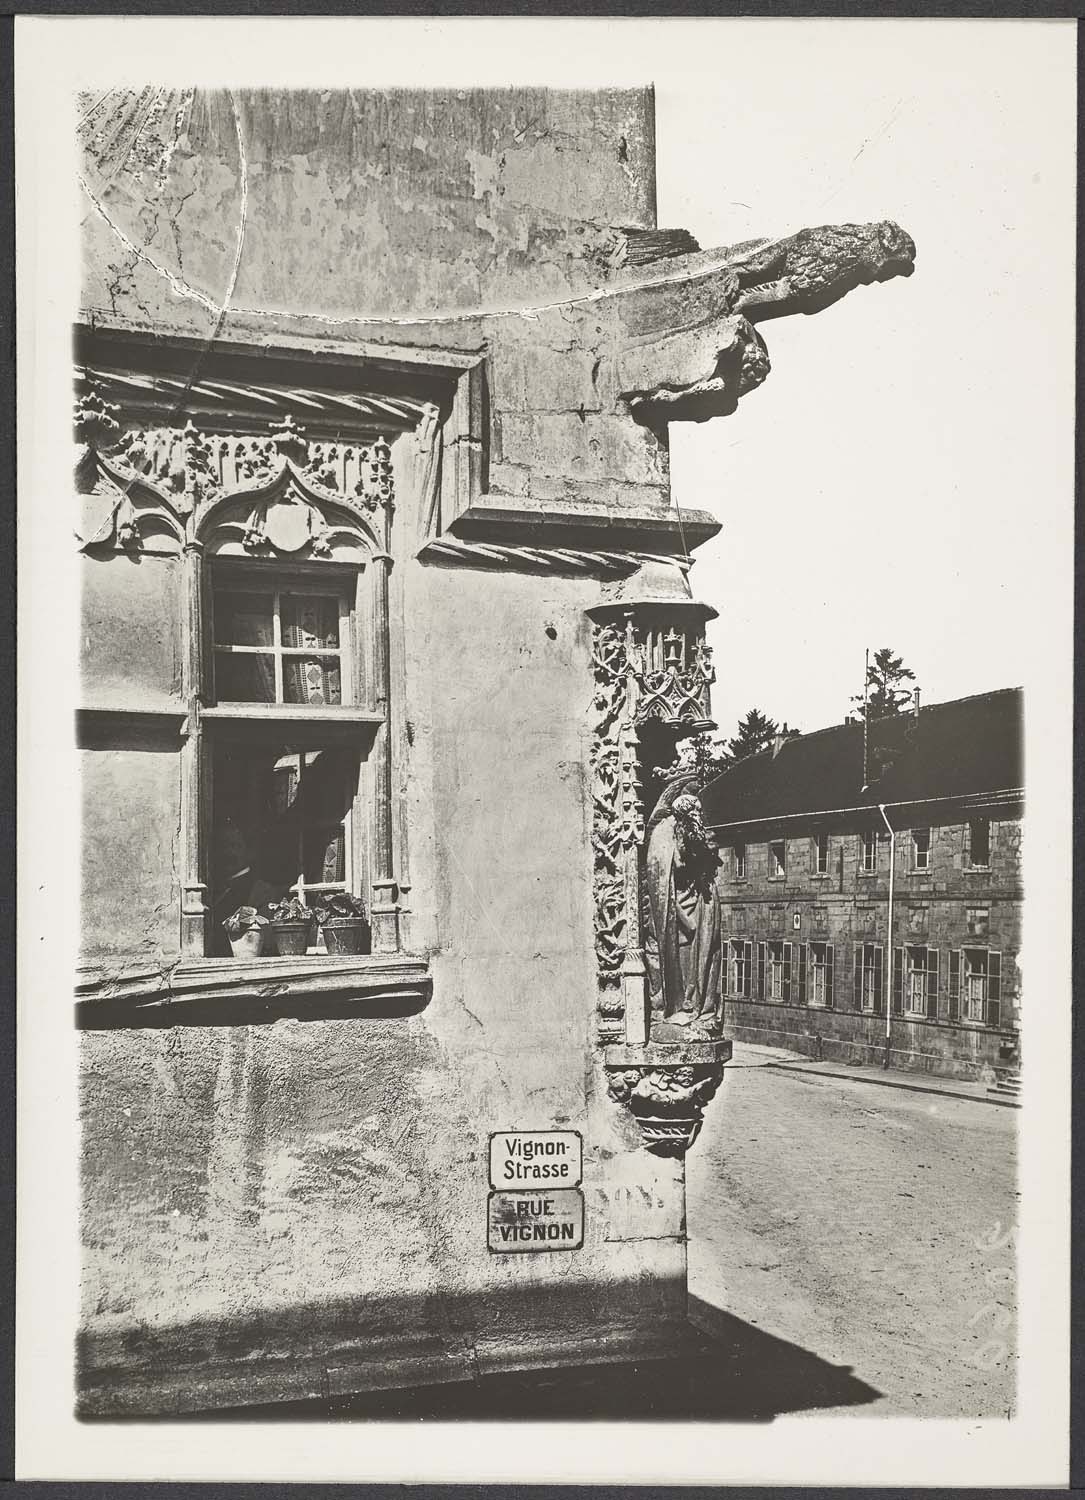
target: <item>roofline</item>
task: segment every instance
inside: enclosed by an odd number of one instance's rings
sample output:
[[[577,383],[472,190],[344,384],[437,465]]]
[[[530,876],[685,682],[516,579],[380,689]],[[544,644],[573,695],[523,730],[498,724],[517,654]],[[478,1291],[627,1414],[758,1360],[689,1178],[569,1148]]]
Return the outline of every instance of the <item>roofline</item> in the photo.
[[[772,755],[774,759],[789,745],[822,735],[837,732],[845,728],[862,727],[864,721],[859,717],[854,717],[810,731],[790,734],[776,751],[770,746],[722,768],[712,780],[716,781],[732,772],[742,765],[763,755]],[[919,711],[920,715],[939,708],[1010,694],[1024,694],[1024,687],[1017,685],[932,703],[921,703]],[[887,714],[869,721],[870,726],[887,722],[899,722],[915,717],[915,710],[905,707],[897,714]]]
[[[972,801],[979,805],[1003,801],[1024,799],[1024,786],[993,790],[989,792],[965,793],[941,797],[917,797],[901,801],[881,803],[873,802],[845,808],[817,808],[786,813],[767,814],[754,818],[709,823],[705,826],[713,830],[762,824],[775,824],[794,818],[828,817],[849,814],[874,812],[881,806],[888,808],[901,808]]]

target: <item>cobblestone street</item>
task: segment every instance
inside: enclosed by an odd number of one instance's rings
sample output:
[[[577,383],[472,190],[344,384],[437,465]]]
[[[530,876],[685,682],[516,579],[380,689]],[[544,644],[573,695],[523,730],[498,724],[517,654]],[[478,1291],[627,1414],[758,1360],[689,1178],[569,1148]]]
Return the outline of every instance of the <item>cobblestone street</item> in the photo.
[[[1015,1145],[1019,1111],[982,1101],[855,1081],[797,1067],[772,1066],[769,1052],[737,1045],[722,1089],[707,1113],[703,1132],[687,1159],[690,1286],[702,1325],[723,1335],[734,1318],[851,1374],[879,1396],[846,1408],[858,1414],[948,1417],[1005,1416],[1014,1402],[1015,1248],[1009,1232],[1016,1221]]]

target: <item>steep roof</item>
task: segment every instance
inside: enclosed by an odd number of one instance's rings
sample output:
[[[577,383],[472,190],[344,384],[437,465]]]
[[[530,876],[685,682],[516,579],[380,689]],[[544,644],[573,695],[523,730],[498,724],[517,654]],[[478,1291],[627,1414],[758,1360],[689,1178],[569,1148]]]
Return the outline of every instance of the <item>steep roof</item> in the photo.
[[[870,723],[868,752],[869,784],[863,789],[863,723],[844,723],[786,741],[775,756],[771,749],[742,760],[707,785],[700,798],[709,827],[815,813],[994,793],[1023,787],[1022,750],[1023,694],[1021,688],[1010,688],[925,707]]]

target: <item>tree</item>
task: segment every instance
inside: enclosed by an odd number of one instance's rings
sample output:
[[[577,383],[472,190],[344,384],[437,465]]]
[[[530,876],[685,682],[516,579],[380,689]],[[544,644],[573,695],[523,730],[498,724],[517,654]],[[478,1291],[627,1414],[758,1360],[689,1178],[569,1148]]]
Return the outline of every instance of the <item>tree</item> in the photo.
[[[864,706],[861,695],[852,700],[858,704],[858,717],[871,720],[899,714],[913,700],[913,690],[902,685],[907,681],[915,682],[915,674],[903,664],[902,658],[893,654],[892,648],[881,648],[875,652],[867,670],[867,700]]]

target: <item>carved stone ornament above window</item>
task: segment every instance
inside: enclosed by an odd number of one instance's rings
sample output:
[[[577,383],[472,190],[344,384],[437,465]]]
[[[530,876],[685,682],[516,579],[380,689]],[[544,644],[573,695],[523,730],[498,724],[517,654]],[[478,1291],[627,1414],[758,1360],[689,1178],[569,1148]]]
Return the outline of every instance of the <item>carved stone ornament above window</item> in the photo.
[[[183,425],[121,428],[119,405],[105,402],[93,385],[75,406],[75,433],[82,446],[75,475],[79,492],[106,499],[106,514],[93,532],[81,541],[82,550],[110,549],[137,552],[150,544],[167,550],[200,540],[212,551],[247,555],[349,559],[387,547],[387,525],[394,498],[390,444],[381,436],[364,443],[309,441],[290,415],[269,425],[266,434],[234,435],[201,431],[188,419]]]

